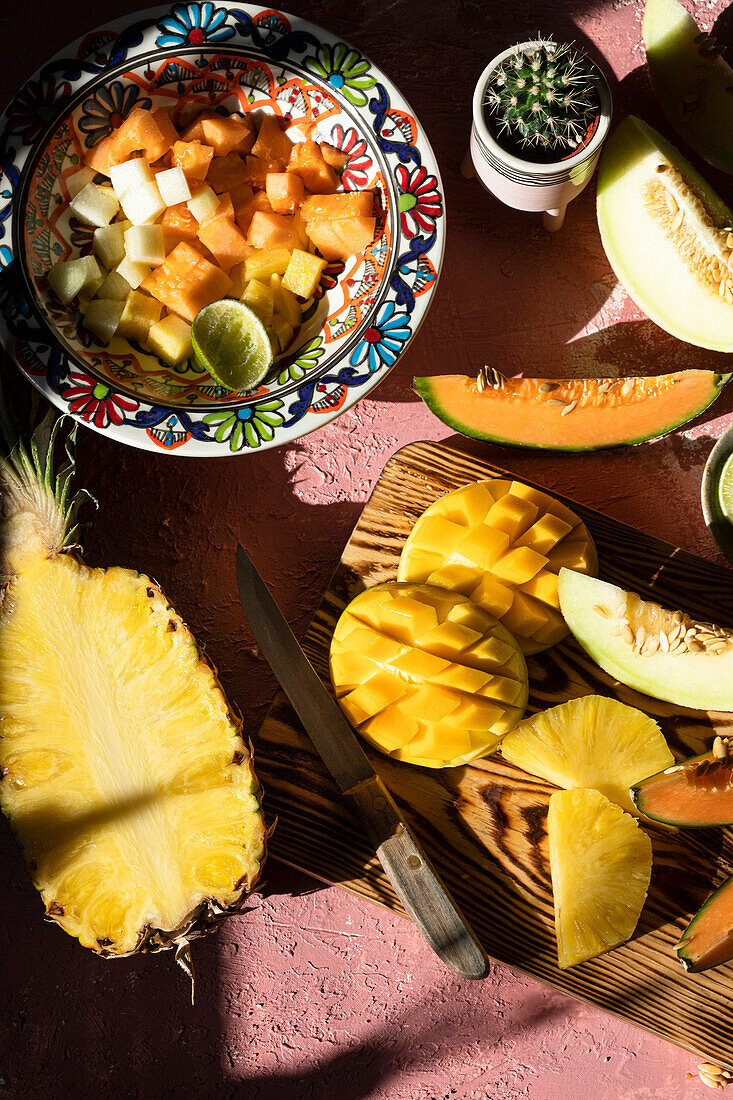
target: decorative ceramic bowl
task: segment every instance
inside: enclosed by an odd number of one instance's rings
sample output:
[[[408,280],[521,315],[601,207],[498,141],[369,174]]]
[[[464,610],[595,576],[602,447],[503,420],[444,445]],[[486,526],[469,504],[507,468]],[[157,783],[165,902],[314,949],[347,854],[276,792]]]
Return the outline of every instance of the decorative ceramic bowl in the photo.
[[[730,428],[720,437],[710,453],[704,469],[701,490],[701,500],[704,518],[709,531],[718,548],[729,562],[733,563],[733,526],[724,513],[719,498],[719,484],[724,467],[733,453],[733,428]]]
[[[0,337],[26,377],[58,407],[94,429],[131,446],[198,456],[217,456],[289,443],[328,422],[376,386],[394,365],[424,317],[436,285],[444,244],[442,185],[433,152],[409,106],[386,77],[356,50],[302,19],[245,4],[187,3],[147,10],[100,28],[61,52],[23,86],[0,119]],[[364,254],[329,264],[317,293],[307,305],[299,337],[256,391],[236,395],[219,387],[194,359],[170,369],[135,343],[116,338],[103,347],[82,327],[75,306],[62,307],[48,289],[47,274],[53,262],[89,250],[93,230],[69,217],[67,178],[77,170],[87,150],[117,127],[133,108],[152,105],[195,114],[199,108],[271,112],[283,121],[292,140],[326,140],[350,155],[342,181],[345,190],[375,189],[378,202],[377,234]]]

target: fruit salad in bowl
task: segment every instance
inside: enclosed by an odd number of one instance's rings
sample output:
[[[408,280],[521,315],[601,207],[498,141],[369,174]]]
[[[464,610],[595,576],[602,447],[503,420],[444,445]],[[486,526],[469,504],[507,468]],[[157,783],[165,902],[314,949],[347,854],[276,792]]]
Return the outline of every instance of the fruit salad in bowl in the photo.
[[[437,281],[443,245],[443,199],[434,156],[415,119],[395,88],[359,52],[311,25],[272,10],[209,4],[176,5],[125,18],[61,52],[10,104],[1,122],[0,153],[9,187],[3,211],[0,336],[24,372],[60,409],[132,446],[199,455],[223,455],[290,442],[333,418],[376,385],[394,365],[424,316]],[[234,331],[241,314],[251,314],[270,345],[255,371],[214,370],[196,342],[192,325],[201,310],[214,305],[224,331]]]

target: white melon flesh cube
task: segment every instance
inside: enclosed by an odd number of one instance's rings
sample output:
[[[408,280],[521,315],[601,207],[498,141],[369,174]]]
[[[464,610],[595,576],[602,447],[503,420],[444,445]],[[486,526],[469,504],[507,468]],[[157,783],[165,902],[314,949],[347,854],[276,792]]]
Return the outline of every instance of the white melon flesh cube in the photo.
[[[191,326],[175,314],[170,314],[151,326],[148,333],[147,344],[152,353],[156,355],[168,365],[174,366],[193,355],[193,348],[191,340]]]
[[[202,223],[213,216],[219,205],[219,196],[215,194],[211,188],[204,184],[194,193],[187,203],[188,208],[199,223]]]
[[[89,184],[93,182],[96,175],[95,171],[85,166],[66,178],[66,187],[71,199],[75,198],[77,194]]]
[[[153,176],[146,158],[141,157],[128,160],[118,164],[110,166],[109,172],[112,185],[119,199],[131,188],[142,186],[153,181]]]
[[[51,289],[56,296],[63,304],[67,304],[81,291],[84,284],[84,272],[79,267],[77,261],[60,261],[53,265],[48,276],[48,282]]]
[[[123,302],[105,299],[95,299],[89,303],[83,314],[83,322],[85,327],[104,342],[109,342],[116,332],[123,310]]]
[[[124,234],[124,223],[119,222],[95,229],[93,244],[93,252],[107,269],[115,268],[121,262],[125,255]]]
[[[185,174],[179,166],[156,173],[156,182],[163,200],[168,207],[187,201],[191,198],[191,192]]]
[[[155,181],[152,181],[141,185],[132,187],[124,193],[121,202],[125,217],[134,225],[150,224],[155,221],[166,208]]]
[[[115,268],[116,272],[126,280],[131,289],[137,289],[143,281],[150,273],[152,269],[150,265],[137,262],[131,260],[126,255],[123,261]]]
[[[113,189],[92,183],[88,183],[70,202],[69,209],[81,222],[98,227],[107,226],[118,212],[120,205]]]
[[[162,225],[133,225],[124,232],[124,247],[127,258],[135,262],[150,264],[156,266],[163,263],[165,259],[165,249]]]
[[[106,277],[97,292],[97,297],[103,299],[110,299],[124,302],[132,288],[125,278],[118,271],[112,270]]]

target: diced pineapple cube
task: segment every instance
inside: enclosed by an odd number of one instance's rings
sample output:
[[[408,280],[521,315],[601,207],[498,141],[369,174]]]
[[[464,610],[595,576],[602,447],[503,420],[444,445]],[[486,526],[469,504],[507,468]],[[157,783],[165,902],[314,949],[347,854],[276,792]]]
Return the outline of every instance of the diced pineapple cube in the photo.
[[[293,330],[301,323],[301,309],[294,294],[282,285],[282,279],[281,275],[273,274],[271,278],[275,312],[279,314]]]
[[[83,315],[83,322],[85,327],[103,342],[108,343],[115,334],[123,311],[123,302],[106,299],[95,299],[89,303]]]
[[[113,270],[106,276],[97,293],[97,297],[106,299],[110,299],[124,301],[132,289],[126,279],[115,270]]]
[[[118,335],[137,340],[141,342],[147,338],[151,326],[160,320],[163,307],[157,300],[145,294],[132,290],[127,296],[117,330]]]
[[[93,243],[93,251],[105,268],[109,270],[115,268],[123,259],[125,255],[124,234],[126,222],[114,222],[113,224],[95,229]]]
[[[129,188],[122,197],[121,204],[126,217],[134,225],[140,225],[152,223],[166,208],[155,181],[151,181],[142,185]]]
[[[149,265],[131,260],[126,256],[117,267],[116,272],[126,280],[132,289],[137,289],[148,276],[153,268]]]
[[[287,269],[290,259],[290,251],[285,249],[255,250],[246,260],[245,269],[245,275],[246,281],[254,279],[264,282],[269,280],[273,274],[283,275]]]
[[[193,355],[193,346],[191,340],[191,326],[179,317],[173,314],[169,314],[165,317],[151,326],[148,333],[147,343],[152,353],[156,355],[168,365],[173,366]]]
[[[69,207],[72,213],[84,223],[98,227],[107,226],[116,215],[120,207],[118,199],[113,189],[92,183],[88,183],[71,201]]]
[[[134,262],[156,266],[164,262],[166,253],[162,225],[133,225],[124,232],[124,248],[128,259]]]
[[[327,265],[327,261],[301,249],[294,249],[283,278],[283,287],[302,298],[306,299],[311,297],[319,283],[323,271]]]
[[[284,351],[290,343],[293,337],[293,328],[280,316],[275,313],[270,325],[271,331],[277,342],[280,351]]]
[[[219,205],[220,199],[208,185],[201,185],[187,201],[188,208],[195,218],[201,224],[214,215]]]
[[[274,307],[273,291],[271,286],[253,278],[247,285],[242,300],[260,319],[266,326],[272,322]]]
[[[143,157],[137,157],[109,167],[109,173],[112,185],[120,201],[129,189],[141,187],[153,181],[153,176],[147,160]]]
[[[161,197],[167,206],[171,206],[188,201],[192,197],[188,182],[182,168],[174,167],[156,174],[156,181]]]
[[[232,298],[240,299],[241,300],[246,290],[245,271],[244,261],[233,266],[227,273],[231,281],[232,285],[226,296]]]
[[[96,174],[93,169],[87,166],[83,166],[74,173],[66,178],[65,182],[70,198],[75,198],[83,188],[94,181]]]

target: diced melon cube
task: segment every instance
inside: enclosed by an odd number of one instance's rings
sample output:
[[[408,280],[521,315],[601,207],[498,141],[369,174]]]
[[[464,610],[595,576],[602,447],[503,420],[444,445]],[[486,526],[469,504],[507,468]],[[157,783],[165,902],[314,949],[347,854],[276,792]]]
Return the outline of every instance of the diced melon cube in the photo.
[[[133,225],[124,232],[124,245],[127,258],[134,262],[156,266],[164,261],[166,255],[165,251],[163,229],[161,225]]]
[[[278,250],[282,249],[289,251],[298,246],[300,241],[291,216],[278,214],[257,210],[253,215],[249,226],[247,239],[252,246],[258,249]]]
[[[173,167],[180,167],[188,179],[201,181],[206,177],[214,151],[212,147],[206,145],[199,141],[178,141],[173,146],[171,159]]]
[[[118,199],[113,189],[92,183],[88,183],[71,201],[69,207],[72,213],[80,220],[90,225],[98,227],[107,226],[116,215],[120,207]]]
[[[97,297],[102,298],[124,301],[132,289],[126,279],[115,270],[113,270],[106,276],[97,293]]]
[[[276,340],[280,351],[284,351],[289,345],[292,340],[294,333],[293,329],[280,315],[274,314],[270,327],[272,334]]]
[[[312,218],[307,222],[309,238],[327,260],[345,259],[363,252],[373,240],[376,226],[376,218],[367,216],[355,216],[347,218],[340,218],[329,220],[316,220]]]
[[[126,280],[132,289],[137,289],[148,276],[152,270],[150,265],[145,264],[131,260],[127,255],[117,267],[116,272]]]
[[[82,274],[82,289],[88,289],[93,286],[95,292],[101,284],[104,277],[104,273],[100,267],[95,257],[91,255],[87,255],[70,262],[77,265]]]
[[[192,356],[193,352],[193,346],[191,340],[191,326],[182,319],[174,314],[169,314],[165,317],[151,326],[148,333],[147,343],[152,353],[156,354],[166,364],[173,366]]]
[[[149,224],[155,221],[166,208],[166,204],[162,200],[156,182],[152,181],[139,186],[129,188],[122,197],[121,203],[125,216],[135,225]]]
[[[118,335],[141,342],[147,338],[150,327],[160,319],[163,307],[159,302],[147,295],[133,290],[127,296],[117,330]]]
[[[116,221],[112,224],[94,229],[93,252],[108,270],[114,268],[121,262],[125,255],[124,235],[125,223]]]
[[[244,235],[231,218],[215,216],[199,226],[198,235],[202,243],[213,255],[218,263],[225,271],[246,260],[251,250]]]
[[[294,294],[282,285],[282,276],[273,273],[271,279],[274,301],[274,309],[294,330],[301,322],[301,309]]]
[[[112,185],[118,197],[121,201],[127,191],[131,188],[139,188],[153,181],[153,175],[146,158],[140,157],[127,160],[118,164],[110,165],[108,170]]]
[[[191,192],[185,175],[181,167],[174,167],[156,174],[156,182],[162,199],[167,207],[188,201],[191,197]]]
[[[256,279],[251,279],[247,284],[244,294],[241,300],[246,305],[259,317],[263,324],[268,325],[272,321],[274,305],[273,291],[271,286]]]
[[[325,260],[318,257],[309,252],[297,248],[293,251],[282,282],[283,287],[302,298],[306,299],[310,298],[317,288],[323,271],[327,265]]]
[[[268,282],[272,274],[284,274],[287,269],[290,258],[290,251],[286,249],[272,249],[270,250],[257,250],[247,257],[245,264],[245,277],[247,281],[254,279],[264,282]]]
[[[188,208],[200,225],[215,214],[219,205],[219,198],[208,185],[203,185],[196,190],[187,202]]]
[[[66,178],[65,182],[70,198],[74,199],[78,193],[86,186],[94,181],[96,174],[94,170],[87,166],[83,166],[74,173]]]
[[[108,343],[116,332],[123,309],[123,302],[107,299],[95,299],[89,303],[83,315],[83,322],[85,327],[102,341]]]
[[[293,214],[303,200],[305,192],[303,181],[300,176],[293,173],[285,172],[279,173],[271,172],[266,175],[266,193],[273,211],[279,214]]]
[[[70,261],[60,261],[54,264],[48,273],[48,282],[51,289],[62,304],[67,304],[78,295],[84,284],[84,271],[79,267],[77,259]]]

